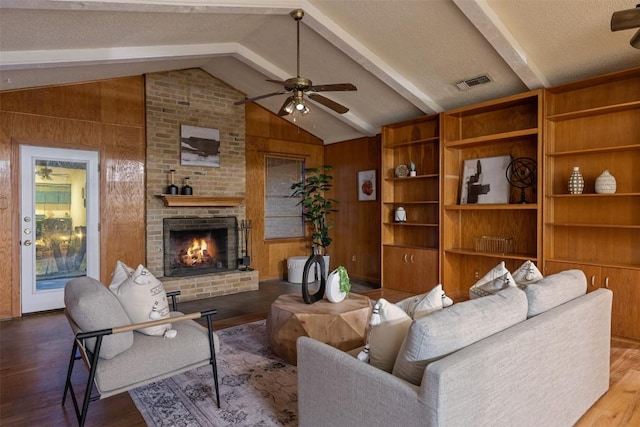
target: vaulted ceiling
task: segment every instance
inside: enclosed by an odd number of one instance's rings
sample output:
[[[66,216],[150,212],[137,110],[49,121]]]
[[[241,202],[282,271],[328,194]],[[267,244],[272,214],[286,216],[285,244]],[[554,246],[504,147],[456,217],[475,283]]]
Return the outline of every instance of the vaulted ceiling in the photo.
[[[635,8],[634,0],[271,0],[82,0],[0,0],[0,90],[7,90],[143,74],[169,70],[199,67],[251,97],[278,91],[281,87],[264,79],[284,80],[296,75],[296,24],[288,12],[299,7],[305,11],[300,30],[300,74],[316,84],[353,83],[359,89],[354,92],[323,92],[325,96],[351,109],[342,116],[311,100],[309,115],[286,115],[299,126],[330,143],[378,133],[382,125],[448,109],[640,65],[640,51],[628,44],[635,30],[611,32],[610,21],[613,11]],[[261,105],[277,114],[287,95],[279,95],[257,101]],[[460,91],[456,83],[485,74],[490,82]]]

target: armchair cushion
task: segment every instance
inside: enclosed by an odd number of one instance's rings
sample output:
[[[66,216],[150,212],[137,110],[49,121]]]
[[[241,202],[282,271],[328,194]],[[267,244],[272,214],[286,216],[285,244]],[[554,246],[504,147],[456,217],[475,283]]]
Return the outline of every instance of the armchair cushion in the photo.
[[[169,340],[134,332],[134,344],[129,350],[110,360],[103,360],[98,364],[95,381],[98,390],[103,398],[128,390],[134,385],[138,387],[151,382],[156,381],[202,366],[208,365],[211,358],[208,337],[208,330],[194,321],[187,321],[173,322],[173,327],[177,332],[177,336]],[[219,353],[219,342],[217,334],[213,334],[215,351]],[[180,313],[172,312],[172,316]]]
[[[130,320],[117,299],[101,282],[89,277],[80,277],[70,281],[65,285],[64,299],[66,310],[71,318],[80,330],[73,333],[107,329],[131,324]],[[128,332],[106,336],[103,340],[100,352],[100,358],[110,359],[131,348],[134,341],[133,332]],[[87,339],[87,350],[93,351],[96,339]]]

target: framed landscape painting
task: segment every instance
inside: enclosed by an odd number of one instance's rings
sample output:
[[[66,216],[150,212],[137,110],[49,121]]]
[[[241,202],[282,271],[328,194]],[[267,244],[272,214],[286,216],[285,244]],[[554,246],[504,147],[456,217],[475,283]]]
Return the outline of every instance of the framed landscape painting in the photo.
[[[220,167],[220,133],[219,129],[207,128],[185,125],[181,125],[181,142],[180,146],[181,160],[181,165],[186,165],[216,167]]]
[[[507,170],[511,161],[511,155],[472,159],[465,160],[462,175],[462,180],[460,192],[460,204],[505,204],[509,203],[510,185],[507,179]]]

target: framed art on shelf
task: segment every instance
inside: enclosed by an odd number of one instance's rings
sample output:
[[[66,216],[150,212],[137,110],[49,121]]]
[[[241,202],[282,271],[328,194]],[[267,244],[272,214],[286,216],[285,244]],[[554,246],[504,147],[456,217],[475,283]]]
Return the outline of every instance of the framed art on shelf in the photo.
[[[510,186],[507,177],[507,170],[511,161],[511,155],[472,159],[468,159],[464,161],[464,165],[460,193],[460,204],[509,204]]]
[[[220,167],[220,133],[219,129],[199,127],[186,125],[181,125],[181,140],[180,145],[181,161],[181,165],[186,166],[197,166]]]
[[[376,170],[368,170],[364,171],[358,171],[358,201],[376,201]]]

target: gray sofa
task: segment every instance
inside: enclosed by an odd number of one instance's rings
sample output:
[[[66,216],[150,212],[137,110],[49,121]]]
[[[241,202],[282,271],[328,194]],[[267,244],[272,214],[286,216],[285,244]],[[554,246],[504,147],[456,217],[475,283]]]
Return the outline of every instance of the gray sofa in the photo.
[[[523,291],[511,288],[508,293],[517,299],[513,306],[521,306],[522,294],[526,295],[524,319],[496,333],[491,332],[485,337],[458,350],[428,362],[417,385],[358,360],[352,355],[306,337],[300,337],[297,343],[298,359],[299,419],[301,427],[350,426],[572,426],[609,387],[611,291],[602,288],[585,295],[586,279],[580,270],[572,270],[567,274],[545,278],[541,286],[530,286]],[[502,291],[497,295],[463,302],[413,322],[411,329],[419,322],[449,321],[454,335],[483,328],[476,323],[481,317],[485,323],[503,317],[499,311],[477,309],[492,301],[484,298],[498,298],[507,291]],[[408,337],[402,345],[407,346]]]

